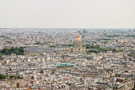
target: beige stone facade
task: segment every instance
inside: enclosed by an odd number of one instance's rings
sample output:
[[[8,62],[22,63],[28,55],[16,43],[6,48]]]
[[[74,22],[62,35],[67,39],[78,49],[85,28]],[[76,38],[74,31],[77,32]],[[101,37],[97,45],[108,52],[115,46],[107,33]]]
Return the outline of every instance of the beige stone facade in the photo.
[[[41,53],[33,53],[25,52],[24,55],[35,56],[39,56],[43,54]]]

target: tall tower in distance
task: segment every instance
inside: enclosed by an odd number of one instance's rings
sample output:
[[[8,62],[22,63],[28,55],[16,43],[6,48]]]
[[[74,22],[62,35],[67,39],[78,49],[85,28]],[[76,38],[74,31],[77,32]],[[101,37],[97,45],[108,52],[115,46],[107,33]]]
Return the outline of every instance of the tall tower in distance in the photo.
[[[75,53],[85,53],[85,48],[83,48],[82,44],[82,40],[80,39],[79,34],[77,34],[77,38],[75,39],[73,51]]]

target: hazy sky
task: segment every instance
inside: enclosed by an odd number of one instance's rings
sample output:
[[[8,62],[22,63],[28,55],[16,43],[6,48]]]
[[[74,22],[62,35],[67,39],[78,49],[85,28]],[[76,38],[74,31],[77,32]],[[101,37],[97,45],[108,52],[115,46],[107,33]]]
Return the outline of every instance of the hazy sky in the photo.
[[[49,28],[135,28],[135,0],[0,0],[0,27],[24,27]]]

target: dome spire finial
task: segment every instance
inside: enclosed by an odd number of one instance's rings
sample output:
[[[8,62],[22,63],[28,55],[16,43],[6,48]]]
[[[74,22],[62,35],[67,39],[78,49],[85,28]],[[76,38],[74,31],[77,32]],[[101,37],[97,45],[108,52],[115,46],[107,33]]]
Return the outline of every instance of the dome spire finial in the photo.
[[[77,38],[79,38],[79,34],[77,34]]]

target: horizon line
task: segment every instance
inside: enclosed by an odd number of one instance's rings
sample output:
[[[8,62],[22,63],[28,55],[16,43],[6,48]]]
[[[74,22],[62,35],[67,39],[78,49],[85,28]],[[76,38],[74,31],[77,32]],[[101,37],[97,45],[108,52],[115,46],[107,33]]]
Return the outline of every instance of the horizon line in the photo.
[[[135,29],[135,28],[116,28],[118,27],[114,28],[84,28],[86,27],[82,28],[56,28],[58,27],[54,28],[50,28],[40,27],[0,27],[0,29]]]

